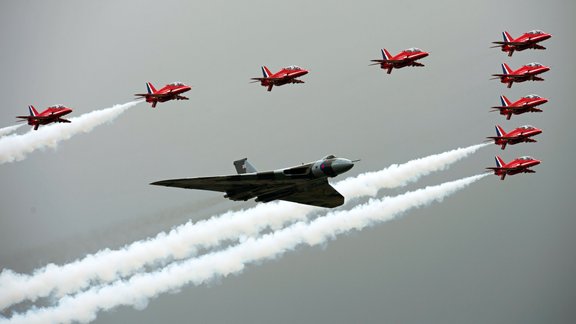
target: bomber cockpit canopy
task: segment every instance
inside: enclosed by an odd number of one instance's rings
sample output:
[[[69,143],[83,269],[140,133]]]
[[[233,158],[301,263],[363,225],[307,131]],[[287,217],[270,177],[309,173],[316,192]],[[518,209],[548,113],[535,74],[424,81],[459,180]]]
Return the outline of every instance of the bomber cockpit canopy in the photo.
[[[531,94],[526,96],[523,98],[530,99],[537,99],[542,97],[540,96],[535,94]]]
[[[542,64],[535,62],[531,62],[533,63],[529,63],[524,66],[533,67],[541,67],[542,65]]]
[[[329,159],[333,159],[337,157],[333,155],[329,155],[327,156],[326,156],[322,159],[326,160]]]
[[[183,86],[185,85],[181,82],[175,81],[177,82],[173,82],[167,85],[171,86]]]
[[[291,65],[284,68],[285,70],[298,71],[303,69],[298,66],[294,65]]]
[[[414,53],[418,53],[422,52],[422,50],[418,48],[413,47],[413,48],[406,49],[405,51],[407,52]]]
[[[528,34],[535,35],[540,35],[545,33],[541,30],[532,30],[526,33]]]

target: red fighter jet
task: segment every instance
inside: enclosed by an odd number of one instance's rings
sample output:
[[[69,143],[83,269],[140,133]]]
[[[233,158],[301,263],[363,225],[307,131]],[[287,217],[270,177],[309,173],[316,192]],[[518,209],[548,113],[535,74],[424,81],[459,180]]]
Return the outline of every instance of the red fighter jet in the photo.
[[[509,33],[505,31],[502,33],[503,37],[503,41],[496,41],[491,43],[499,44],[491,48],[496,48],[500,47],[503,52],[507,52],[509,57],[513,56],[514,51],[522,51],[526,49],[534,49],[545,50],[546,48],[536,43],[549,39],[552,35],[544,32],[540,30],[532,30],[522,35],[515,39],[511,37]]]
[[[165,102],[171,100],[186,100],[190,99],[180,94],[191,90],[191,86],[186,85],[180,82],[175,82],[168,84],[159,90],[156,90],[153,85],[149,82],[146,83],[147,90],[147,94],[136,94],[134,95],[141,98],[145,98],[146,102],[152,103],[152,108],[155,108],[158,102]]]
[[[516,115],[522,114],[528,112],[542,112],[542,110],[535,107],[545,103],[549,100],[534,94],[532,94],[523,97],[516,101],[512,103],[510,101],[506,96],[500,96],[502,106],[493,106],[491,111],[499,111],[501,115],[505,115],[507,120],[509,120],[513,114]]]
[[[486,138],[492,139],[496,145],[501,145],[501,149],[504,150],[507,144],[514,145],[520,143],[537,142],[536,140],[529,138],[542,133],[542,130],[535,127],[529,125],[525,125],[517,128],[507,133],[504,130],[500,125],[495,125],[497,136]]]
[[[504,179],[506,175],[513,175],[521,173],[534,173],[536,172],[528,168],[538,165],[541,161],[528,156],[519,157],[509,163],[505,163],[499,156],[495,156],[497,167],[491,167],[485,168],[493,171],[495,175],[499,175],[501,180],[505,180]]]
[[[550,70],[550,68],[539,63],[534,62],[524,65],[518,69],[514,71],[504,62],[502,65],[503,74],[493,74],[494,78],[491,79],[500,79],[501,83],[508,83],[507,87],[511,89],[513,82],[522,82],[530,80],[533,81],[544,81],[544,79],[537,76],[539,74],[546,72]]]
[[[290,83],[304,83],[304,81],[299,80],[296,78],[306,75],[309,71],[306,70],[294,65],[292,65],[281,69],[279,72],[273,73],[265,66],[261,67],[263,75],[263,78],[250,78],[256,82],[260,82],[262,86],[268,87],[267,91],[271,91],[273,86],[281,86]]]
[[[29,110],[30,116],[17,116],[17,118],[25,119],[29,125],[34,126],[34,130],[38,129],[40,125],[46,125],[52,123],[68,123],[72,122],[62,117],[72,112],[72,109],[66,107],[62,105],[54,105],[49,107],[40,113],[36,110],[34,106],[30,105]]]
[[[376,59],[371,61],[376,63],[370,65],[380,65],[381,68],[387,70],[387,74],[391,74],[393,68],[399,69],[408,66],[412,66],[423,67],[424,65],[415,61],[428,56],[430,54],[418,48],[410,48],[400,52],[398,55],[393,56],[385,49],[381,49],[383,59]]]

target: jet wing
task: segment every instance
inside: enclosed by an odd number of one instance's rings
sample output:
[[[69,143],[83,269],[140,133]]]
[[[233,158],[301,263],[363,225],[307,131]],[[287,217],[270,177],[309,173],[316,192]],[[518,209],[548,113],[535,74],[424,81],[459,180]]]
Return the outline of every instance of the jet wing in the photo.
[[[491,42],[494,44],[499,44],[500,46],[497,47],[499,47],[502,45],[506,45],[517,46],[525,45],[534,43],[534,41],[530,40],[526,40],[528,41],[518,42],[514,42],[498,41]]]
[[[49,116],[16,116],[16,118],[29,119],[31,119],[37,121],[48,120],[53,119],[56,117],[52,115],[47,115]]]
[[[344,197],[337,191],[326,181],[322,184],[316,186],[308,190],[298,192],[284,197],[278,198],[281,200],[310,205],[329,208],[333,208],[342,205],[344,202]]]
[[[514,137],[505,136],[501,136],[487,137],[487,138],[496,140],[497,139],[507,140],[522,139],[527,137],[524,135],[519,135]]]
[[[166,92],[168,93],[164,93],[148,94],[149,93],[143,94],[135,94],[135,96],[138,96],[150,98],[158,98],[169,97],[174,95],[174,93],[170,92]]]
[[[491,75],[497,78],[506,77],[512,79],[521,79],[527,77],[526,73],[522,73],[524,74],[493,74]]]
[[[488,169],[496,171],[505,171],[507,172],[512,171],[516,171],[526,169],[528,168],[524,166],[519,166],[517,167],[489,167],[485,168]]]

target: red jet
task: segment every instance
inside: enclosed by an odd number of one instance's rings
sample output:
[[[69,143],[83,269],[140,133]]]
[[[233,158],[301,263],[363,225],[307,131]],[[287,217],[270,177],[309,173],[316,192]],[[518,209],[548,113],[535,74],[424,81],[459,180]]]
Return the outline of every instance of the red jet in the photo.
[[[495,145],[501,145],[501,149],[504,150],[507,144],[514,145],[520,143],[537,142],[536,140],[529,138],[542,133],[542,130],[529,125],[525,125],[520,127],[513,130],[508,133],[505,132],[501,126],[497,125],[496,130],[497,136],[493,137],[486,137],[494,140]]]
[[[66,107],[62,105],[54,105],[49,107],[40,113],[36,110],[34,106],[30,105],[29,108],[30,116],[17,116],[17,118],[26,119],[28,124],[29,125],[34,126],[34,130],[38,129],[40,125],[46,125],[52,123],[68,123],[72,122],[62,117],[72,112],[72,109]]]
[[[265,65],[261,67],[263,75],[263,78],[251,78],[251,80],[255,80],[255,82],[260,82],[262,86],[268,87],[267,91],[271,91],[273,86],[281,86],[290,83],[304,83],[304,81],[299,80],[296,78],[306,75],[309,71],[306,70],[294,65],[280,69],[282,70],[273,74]]]
[[[139,97],[145,98],[146,102],[152,103],[152,108],[155,108],[158,102],[165,102],[171,100],[187,100],[190,99],[180,94],[191,90],[191,86],[186,85],[180,82],[175,82],[168,84],[159,90],[156,90],[153,85],[149,82],[146,83],[147,90],[147,94],[134,94]]]
[[[528,168],[538,165],[541,161],[528,156],[520,157],[508,163],[506,163],[498,156],[495,157],[497,167],[491,167],[485,168],[494,171],[494,174],[499,176],[503,181],[506,175],[513,175],[521,173],[534,173],[536,172]]]
[[[381,49],[383,59],[376,59],[371,61],[376,63],[370,65],[380,65],[381,68],[387,70],[387,74],[391,74],[393,68],[399,69],[408,66],[412,66],[423,67],[424,65],[415,61],[428,56],[430,54],[418,48],[410,48],[400,52],[400,53],[393,57],[386,49]]]
[[[508,83],[507,87],[511,89],[513,82],[522,82],[530,80],[535,81],[544,81],[544,79],[536,76],[539,74],[546,72],[550,70],[550,68],[539,63],[533,63],[524,65],[518,69],[514,71],[504,62],[502,65],[503,74],[493,74],[494,78],[491,79],[500,79],[501,83]]]
[[[502,52],[507,52],[509,57],[513,56],[514,51],[522,51],[526,49],[534,49],[545,50],[546,48],[536,43],[549,39],[552,35],[544,32],[540,30],[532,30],[522,35],[515,39],[511,37],[509,33],[505,31],[502,33],[503,37],[503,41],[496,41],[491,43],[495,44],[499,44],[491,47],[494,48],[501,47]]]
[[[493,106],[491,111],[499,111],[501,115],[505,115],[507,120],[509,120],[513,114],[516,115],[522,114],[528,112],[542,112],[542,110],[534,107],[544,104],[549,100],[534,94],[532,94],[523,97],[516,101],[512,103],[510,101],[506,96],[500,96],[502,106]]]

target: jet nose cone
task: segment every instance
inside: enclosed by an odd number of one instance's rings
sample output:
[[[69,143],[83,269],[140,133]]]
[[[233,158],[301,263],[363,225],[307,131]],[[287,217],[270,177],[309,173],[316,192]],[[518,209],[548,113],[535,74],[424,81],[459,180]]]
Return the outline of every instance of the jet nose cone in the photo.
[[[332,168],[333,170],[336,174],[340,174],[346,172],[351,169],[354,165],[355,164],[351,161],[347,159],[342,159],[340,158],[335,160],[332,164]]]

